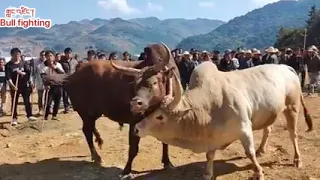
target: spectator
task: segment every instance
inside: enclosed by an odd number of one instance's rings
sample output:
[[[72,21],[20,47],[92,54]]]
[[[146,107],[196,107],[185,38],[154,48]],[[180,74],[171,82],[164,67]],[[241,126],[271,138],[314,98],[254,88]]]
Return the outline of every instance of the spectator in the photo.
[[[187,87],[190,79],[191,75],[192,72],[195,67],[194,63],[192,62],[190,53],[187,51],[185,51],[181,60],[178,65],[181,77],[181,83],[185,91]]]
[[[278,53],[277,49],[274,48],[274,47],[270,47],[265,50],[266,52],[266,53],[262,58],[262,64],[279,64],[279,62],[277,54]]]
[[[44,107],[43,98],[44,98],[43,96],[44,88],[42,79],[40,75],[42,71],[42,69],[45,67],[44,62],[46,61],[45,56],[45,51],[41,51],[39,55],[39,59],[38,59],[34,61],[33,70],[33,81],[37,90],[38,100],[37,99],[38,107],[38,115],[42,115],[43,105]]]
[[[224,56],[221,60],[219,66],[218,70],[219,69],[221,71],[226,71],[224,72],[236,70],[237,68],[233,60],[232,61],[232,56],[231,52],[233,51],[229,50],[226,50]]]
[[[0,61],[0,94],[1,98],[0,111],[0,115],[6,115],[5,107],[6,99],[6,85],[7,87],[6,81],[5,64],[5,58],[2,58],[1,56]]]
[[[109,56],[109,60],[118,60],[118,57],[117,52],[111,52]]]
[[[201,59],[200,63],[207,61],[210,61],[211,59],[209,52],[208,52],[204,50],[205,51],[202,51],[201,55]]]
[[[107,60],[107,58],[106,54],[102,53],[100,53],[98,57],[99,60]]]
[[[60,62],[61,58],[61,54],[60,53],[56,53],[55,56],[55,62]]]
[[[61,59],[60,64],[62,65],[63,69],[66,74],[73,74],[75,71],[78,64],[78,61],[72,58],[72,49],[68,47],[64,51],[65,57]],[[70,108],[69,95],[67,93],[66,88],[65,90],[64,87],[62,92],[64,108],[65,108],[64,113],[68,113]]]
[[[130,55],[126,50],[123,54],[123,61],[130,61]]]
[[[143,52],[141,53],[140,54],[140,55],[138,59],[139,60],[145,60],[145,53]]]
[[[193,49],[192,49],[191,53],[192,51],[192,62],[194,66],[195,67],[199,65],[201,60],[200,59],[199,52]]]
[[[312,93],[314,93],[314,88],[319,86],[320,76],[320,58],[318,54],[317,53],[316,49],[309,47],[308,50],[308,54],[305,60],[305,62],[307,66],[308,73],[310,78],[309,90],[309,94]]]
[[[57,115],[59,108],[62,93],[61,91],[61,87],[58,85],[54,85],[45,88],[49,90],[48,95],[48,101],[46,102],[45,117],[44,119],[47,121],[50,110],[50,106],[52,103],[53,102],[54,104],[52,114],[52,120],[58,120]],[[55,59],[54,55],[52,51],[46,51],[45,54],[47,60],[46,63],[46,67],[43,68],[41,74],[48,74],[46,75],[55,74],[60,74],[64,73],[64,71],[61,64],[60,63],[55,61]]]
[[[87,53],[87,60],[88,62],[92,61],[96,59],[96,54],[94,50],[89,50]],[[100,57],[100,54],[99,55]]]
[[[221,61],[220,56],[220,51],[214,50],[212,54],[212,59],[213,63],[217,65],[217,67],[220,62]]]
[[[260,50],[254,48],[252,51],[253,55],[252,60],[253,65],[256,66],[261,65],[262,61],[261,60],[261,54]]]
[[[30,84],[30,68],[26,63],[21,61],[21,51],[17,48],[13,48],[10,53],[12,59],[6,64],[5,68],[7,80],[10,86],[10,92],[12,100],[13,112],[13,114],[12,125],[16,125],[18,124],[17,117],[17,108],[19,96],[21,94],[23,98],[24,103],[27,116],[27,117],[29,121],[33,121],[37,120],[36,118],[32,116],[32,107],[30,101],[30,97],[32,84]],[[15,93],[16,91],[16,97],[15,102],[13,102]]]

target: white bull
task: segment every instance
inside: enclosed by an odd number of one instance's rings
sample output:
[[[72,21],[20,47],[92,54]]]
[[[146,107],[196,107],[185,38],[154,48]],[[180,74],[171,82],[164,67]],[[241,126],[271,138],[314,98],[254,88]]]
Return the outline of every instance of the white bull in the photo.
[[[302,103],[306,122],[310,132],[312,129],[312,120],[305,106],[298,76],[291,67],[284,65],[264,65],[244,70],[229,72],[224,72],[218,71],[217,67],[211,62],[206,62],[198,66],[192,74],[190,82],[189,90],[182,95],[181,85],[175,85],[181,89],[174,89],[175,96],[173,101],[166,107],[161,107],[137,124],[135,130],[138,136],[143,137],[147,135],[151,135],[163,142],[172,145],[191,150],[196,153],[206,152],[207,162],[207,167],[205,177],[208,180],[214,179],[213,167],[213,163],[216,150],[223,149],[233,142],[239,139],[243,145],[246,155],[252,162],[254,166],[254,179],[264,179],[263,169],[257,161],[254,147],[253,130],[264,130],[261,144],[257,152],[265,152],[267,140],[271,130],[271,126],[280,114],[284,112],[287,122],[287,126],[294,149],[294,166],[298,167],[302,166],[297,140],[296,126],[301,103]],[[175,74],[174,78],[178,79]]]

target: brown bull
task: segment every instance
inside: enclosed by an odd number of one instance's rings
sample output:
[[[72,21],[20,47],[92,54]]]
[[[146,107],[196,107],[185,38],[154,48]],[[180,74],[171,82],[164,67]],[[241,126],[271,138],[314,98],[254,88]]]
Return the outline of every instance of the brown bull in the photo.
[[[88,63],[84,63],[80,65],[75,73],[69,76],[63,75],[53,75],[43,77],[45,84],[60,84],[64,86],[68,92],[71,101],[75,111],[77,111],[83,121],[83,131],[90,149],[92,160],[97,163],[101,163],[102,161],[93,144],[93,133],[100,148],[102,147],[103,142],[98,131],[95,127],[95,123],[98,118],[103,115],[120,124],[126,123],[130,125],[129,136],[129,155],[127,163],[121,175],[129,175],[131,172],[132,163],[139,150],[139,144],[140,138],[133,133],[135,124],[142,120],[143,116],[139,114],[134,115],[130,109],[130,102],[135,96],[135,92],[147,88],[143,82],[158,82],[149,88],[152,93],[148,95],[150,97],[146,103],[145,109],[145,113],[148,114],[158,107],[167,93],[167,81],[165,74],[169,71],[163,71],[166,65],[170,68],[177,68],[167,46],[163,44],[155,44],[147,47],[150,51],[146,61],[135,61],[131,62],[117,61],[112,65],[110,61],[93,61]],[[168,154],[168,145],[163,144],[163,149],[162,162],[165,168],[172,166]],[[129,73],[124,74],[123,71],[117,71],[114,67],[118,65],[120,67],[126,67],[136,72],[129,75]],[[138,74],[138,69],[143,69]],[[158,63],[152,67],[152,63]]]

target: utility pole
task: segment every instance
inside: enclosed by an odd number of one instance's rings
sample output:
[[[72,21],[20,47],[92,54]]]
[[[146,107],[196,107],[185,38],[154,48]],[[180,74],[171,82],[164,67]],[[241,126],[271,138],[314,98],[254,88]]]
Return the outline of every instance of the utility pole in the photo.
[[[306,49],[306,45],[307,33],[307,28],[305,28],[304,31],[304,51]]]

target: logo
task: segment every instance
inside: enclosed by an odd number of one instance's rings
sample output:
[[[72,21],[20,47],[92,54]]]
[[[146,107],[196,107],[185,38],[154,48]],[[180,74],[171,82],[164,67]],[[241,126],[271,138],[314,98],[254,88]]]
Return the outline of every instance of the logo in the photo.
[[[3,27],[19,27],[24,29],[28,29],[30,27],[36,27],[41,28],[50,29],[52,25],[52,23],[50,19],[46,19],[36,18],[36,9],[27,7],[28,6],[21,5],[21,6],[17,8],[15,7],[11,7],[11,6],[5,9],[4,15],[6,15],[2,18],[0,18],[0,28]]]

